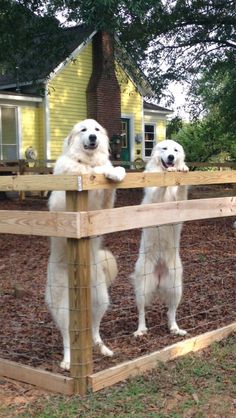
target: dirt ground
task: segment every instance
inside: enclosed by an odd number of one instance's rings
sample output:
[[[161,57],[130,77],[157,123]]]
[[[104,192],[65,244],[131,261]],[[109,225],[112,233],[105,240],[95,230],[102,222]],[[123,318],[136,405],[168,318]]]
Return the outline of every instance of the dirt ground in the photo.
[[[0,324],[1,330],[0,357],[52,371],[61,373],[59,366],[62,356],[62,343],[60,335],[53,322],[44,301],[47,263],[49,252],[49,238],[32,236],[6,235],[0,235],[1,262],[0,267]],[[187,338],[229,324],[235,320],[236,309],[235,304],[236,289],[235,284],[236,238],[235,231],[232,227],[233,218],[224,218],[199,221],[184,223],[181,242],[181,255],[184,267],[184,286],[183,299],[177,314],[179,326],[188,331]],[[137,327],[137,312],[130,278],[138,252],[140,237],[140,229],[106,235],[105,243],[117,258],[119,273],[117,279],[110,289],[111,305],[102,322],[101,333],[105,342],[115,353],[114,358],[105,358],[94,352],[94,372],[156,350],[179,341],[184,337],[173,336],[168,333],[165,307],[157,300],[147,311],[148,335],[134,339],[133,333]],[[46,199],[28,198],[22,202],[18,200],[0,200],[0,209],[47,210]],[[140,191],[118,191],[117,206],[140,203],[141,197]]]

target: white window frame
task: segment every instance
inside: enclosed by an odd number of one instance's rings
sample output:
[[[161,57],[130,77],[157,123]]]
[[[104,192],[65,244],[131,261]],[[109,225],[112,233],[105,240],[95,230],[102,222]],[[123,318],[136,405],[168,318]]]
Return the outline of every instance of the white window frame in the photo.
[[[3,159],[3,151],[2,132],[2,108],[11,108],[15,109],[15,115],[16,141],[16,159],[20,158],[19,157],[19,110],[18,106],[12,105],[0,104],[0,159]],[[14,145],[13,143],[12,145]]]
[[[154,143],[153,144],[152,150],[156,143],[156,123],[152,122],[144,122],[144,160],[150,159],[150,156],[146,156],[146,142],[147,142],[145,138],[146,132],[146,126],[149,125],[149,126],[153,126],[154,130],[153,131],[153,141],[149,141]]]

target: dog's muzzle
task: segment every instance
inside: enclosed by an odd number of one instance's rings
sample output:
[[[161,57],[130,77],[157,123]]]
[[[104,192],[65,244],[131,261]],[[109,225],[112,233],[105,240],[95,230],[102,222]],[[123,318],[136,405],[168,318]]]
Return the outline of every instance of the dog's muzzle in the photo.
[[[174,159],[175,159],[174,155],[170,154],[171,155],[168,155],[167,159],[165,162],[162,158],[161,160],[161,164],[162,162],[163,167],[167,169],[169,167],[173,167],[174,165]]]
[[[84,148],[87,149],[93,150],[97,148],[98,144],[97,140],[97,136],[94,134],[90,134],[88,140],[89,138],[89,143],[84,145]]]

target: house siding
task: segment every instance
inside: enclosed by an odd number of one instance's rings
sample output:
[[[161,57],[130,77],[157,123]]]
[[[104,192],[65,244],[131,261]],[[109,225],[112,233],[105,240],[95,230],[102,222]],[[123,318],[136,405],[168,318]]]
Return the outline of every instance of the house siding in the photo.
[[[37,151],[39,160],[44,158],[44,135],[43,128],[44,124],[43,111],[43,107],[24,106],[20,106],[21,122],[21,144],[19,152],[21,157],[25,159],[25,151],[30,145]]]
[[[131,150],[131,155],[134,159],[141,156],[142,147],[142,143],[136,144],[134,139],[136,135],[143,137],[143,99],[137,88],[133,82],[126,74],[122,68],[117,63],[116,68],[117,78],[119,82],[121,90],[121,115],[133,116],[133,132],[131,132],[131,144],[133,144],[133,153]],[[133,133],[133,139],[132,137]]]
[[[62,69],[58,73],[48,84],[48,96],[50,120],[49,132],[50,150],[50,158],[57,158],[61,151],[64,138],[68,135],[74,124],[81,120],[85,119],[87,116],[86,90],[92,71],[92,46],[90,41],[80,53]]]

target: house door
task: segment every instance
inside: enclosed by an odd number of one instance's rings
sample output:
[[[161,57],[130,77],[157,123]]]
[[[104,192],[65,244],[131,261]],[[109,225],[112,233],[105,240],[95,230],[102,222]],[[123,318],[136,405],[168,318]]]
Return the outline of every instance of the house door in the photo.
[[[122,118],[122,127],[121,138],[122,143],[121,154],[121,161],[130,161],[130,119],[126,118]]]
[[[13,107],[1,106],[0,109],[0,155],[1,159],[8,160],[16,160],[18,157],[18,143],[17,120],[17,108]]]

